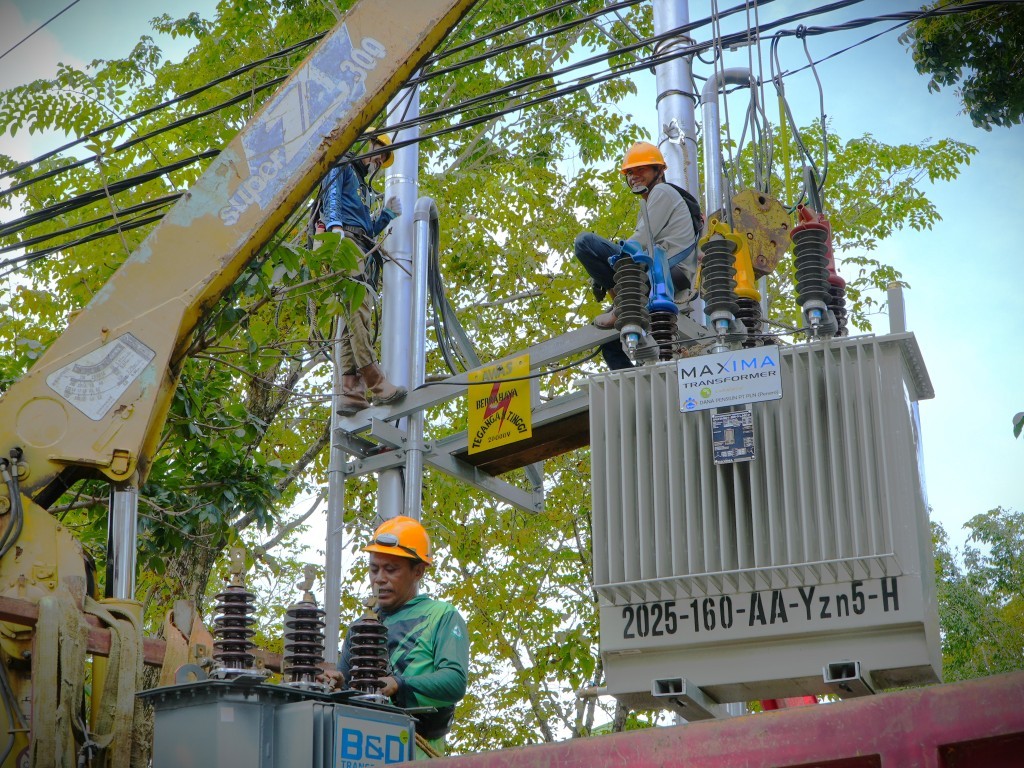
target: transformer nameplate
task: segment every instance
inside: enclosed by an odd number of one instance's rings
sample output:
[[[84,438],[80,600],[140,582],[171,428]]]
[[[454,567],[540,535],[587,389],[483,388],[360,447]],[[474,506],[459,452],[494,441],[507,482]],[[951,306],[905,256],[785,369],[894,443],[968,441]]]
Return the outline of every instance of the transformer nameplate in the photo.
[[[857,626],[875,626],[912,620],[919,606],[907,604],[912,592],[905,586],[903,576],[887,576],[835,584],[759,590],[747,593],[727,594],[601,607],[602,649],[606,651],[649,645],[684,645],[756,638],[769,634],[786,634],[850,629]]]

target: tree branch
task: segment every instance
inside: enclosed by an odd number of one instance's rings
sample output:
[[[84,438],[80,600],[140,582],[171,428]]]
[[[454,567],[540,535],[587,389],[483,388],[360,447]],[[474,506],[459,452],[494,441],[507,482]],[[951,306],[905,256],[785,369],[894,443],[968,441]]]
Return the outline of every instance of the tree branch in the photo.
[[[308,519],[317,509],[326,497],[326,493],[321,491],[306,512],[285,524],[274,537],[260,545],[259,548],[264,553],[278,545],[284,538]]]

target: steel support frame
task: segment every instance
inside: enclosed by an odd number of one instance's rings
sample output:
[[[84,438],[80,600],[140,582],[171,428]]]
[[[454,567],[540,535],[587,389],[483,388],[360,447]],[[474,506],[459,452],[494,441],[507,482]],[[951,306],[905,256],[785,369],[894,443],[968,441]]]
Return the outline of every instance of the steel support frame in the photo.
[[[394,469],[405,464],[408,449],[422,450],[425,463],[524,511],[535,513],[544,509],[544,486],[531,477],[534,487],[530,492],[499,479],[454,456],[466,450],[468,438],[464,431],[435,442],[415,446],[409,441],[420,439],[393,425],[399,419],[444,403],[466,393],[470,384],[468,373],[460,373],[440,383],[428,385],[415,390],[394,407],[372,407],[349,417],[338,417],[332,436],[332,445],[352,457],[342,468],[346,478]],[[507,356],[504,360],[524,354],[529,354],[531,371],[592,349],[618,337],[618,331],[587,325]],[[533,424],[538,426],[585,411],[590,406],[586,392],[580,391],[553,400],[533,410]],[[686,317],[681,319],[680,328],[684,337],[695,338],[706,333],[706,329]],[[381,445],[389,449],[382,452]]]
[[[336,438],[344,442],[350,439],[337,437],[338,431],[351,435],[357,435],[369,429],[372,419],[384,419],[394,421],[417,411],[442,404],[466,393],[469,385],[469,373],[465,372],[451,377],[442,382],[428,384],[414,391],[393,407],[374,407],[339,420],[339,429],[335,430]],[[604,343],[618,338],[619,332],[614,329],[601,329],[590,324],[573,330],[560,336],[544,341],[488,364],[491,365],[529,353],[531,372],[572,355],[591,350]],[[707,335],[707,330],[689,318],[680,319],[679,327],[684,338],[693,339]]]
[[[332,435],[332,444],[354,458],[346,463],[343,471],[347,477],[390,470],[404,465],[411,440],[417,438],[389,423],[465,394],[469,385],[469,373],[461,373],[439,384],[427,386],[413,391],[400,403],[393,408],[373,407],[350,417],[338,419]],[[544,492],[543,483],[535,483],[532,491],[526,491],[505,481],[496,478],[457,458],[453,454],[465,449],[467,440],[464,432],[433,445],[424,441],[417,449],[422,450],[425,463],[527,512],[534,513],[543,510]],[[508,357],[529,353],[531,371],[588,350],[619,336],[615,329],[600,329],[595,326],[584,326],[556,338],[539,343]],[[580,408],[587,408],[587,398],[581,394],[578,398]],[[554,413],[561,398],[547,405]],[[544,413],[543,407],[535,410],[535,418]],[[380,444],[387,445],[391,450],[380,452]],[[369,439],[363,435],[369,430]]]
[[[492,476],[455,457],[446,450],[435,450],[435,446],[425,440],[418,448],[422,453],[424,463],[490,494],[507,503],[530,513],[536,513],[543,509],[543,488],[530,492]],[[350,476],[359,476],[373,472],[381,472],[398,467],[404,466],[408,449],[412,447],[407,432],[382,420],[374,419],[371,426],[371,434],[383,444],[392,449],[370,456],[358,457],[347,464],[343,472]]]
[[[422,447],[425,462],[448,475],[467,483],[527,512],[534,513],[542,511],[544,503],[544,490],[542,484],[535,484],[532,493],[528,492],[495,477],[460,459],[455,455],[466,451],[469,436],[465,430],[435,441],[432,445],[425,443]],[[555,399],[533,410],[533,425],[535,429],[585,411],[589,408],[589,399],[586,392],[579,391]],[[375,420],[370,428],[373,435],[404,453],[405,435],[385,422]],[[372,470],[372,462],[363,462],[364,469],[357,469],[352,473],[359,474]]]
[[[360,412],[353,416],[341,420],[340,425],[344,431],[358,434],[369,428],[372,419],[379,418],[394,421],[417,411],[439,405],[466,393],[469,383],[469,373],[465,372],[451,377],[442,382],[429,384],[412,392],[400,402],[391,408],[375,407]],[[618,331],[611,329],[600,329],[592,325],[581,327],[555,338],[544,341],[487,364],[491,365],[529,353],[531,370],[535,370],[573,355],[588,351],[608,341],[618,338]]]

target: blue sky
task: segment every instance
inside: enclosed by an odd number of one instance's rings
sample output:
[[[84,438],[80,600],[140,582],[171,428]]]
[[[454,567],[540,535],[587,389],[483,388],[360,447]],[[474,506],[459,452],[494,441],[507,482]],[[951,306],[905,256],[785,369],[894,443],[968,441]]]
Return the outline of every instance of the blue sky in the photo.
[[[1024,511],[1024,439],[1013,439],[1011,418],[1024,408],[1022,337],[1024,333],[1024,293],[1021,289],[1018,229],[1024,218],[1024,127],[986,131],[973,128],[950,89],[930,95],[925,77],[916,74],[910,57],[892,32],[817,66],[825,91],[825,110],[835,131],[846,140],[867,133],[886,143],[915,143],[927,139],[954,138],[976,146],[979,151],[957,182],[923,186],[943,217],[933,230],[901,232],[883,242],[875,254],[883,263],[895,264],[911,287],[906,293],[907,323],[917,336],[937,395],[920,406],[928,491],[933,514],[957,544],[963,541],[962,525],[969,518],[999,505]],[[152,34],[147,20],[166,11],[180,17],[195,9],[208,16],[215,4],[212,0],[178,2],[83,0],[0,61],[0,88],[51,74],[57,60],[80,65],[94,58],[123,57],[142,34]],[[69,0],[0,0],[0,53],[68,4]],[[812,74],[808,70],[787,80],[787,91],[798,123],[805,125],[818,116],[818,93]],[[914,10],[919,3],[873,0],[807,23],[825,24],[897,10]],[[808,39],[811,53],[817,59],[886,28],[878,26]],[[48,147],[47,139],[0,136],[0,150],[23,160]],[[812,2],[777,0],[759,11],[762,22],[817,5]],[[802,45],[792,37],[781,48],[786,69],[805,64]],[[706,0],[691,1],[691,19],[701,18],[710,6]],[[182,41],[160,40],[171,57],[183,54]],[[727,66],[747,66],[747,52],[727,54]],[[638,105],[636,114],[650,108],[649,130],[658,128],[652,96],[649,105]],[[638,75],[643,94],[653,94],[653,75]],[[880,317],[875,328],[884,333],[888,319]],[[769,118],[776,119],[773,97],[768,108]]]

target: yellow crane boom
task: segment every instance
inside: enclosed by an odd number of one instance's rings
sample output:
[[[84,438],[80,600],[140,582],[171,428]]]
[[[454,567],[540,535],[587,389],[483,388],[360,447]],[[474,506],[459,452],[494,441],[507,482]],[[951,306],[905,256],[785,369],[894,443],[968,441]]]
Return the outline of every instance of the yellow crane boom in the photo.
[[[169,406],[184,351],[196,326],[325,172],[352,144],[412,72],[475,0],[364,0],[355,6],[222,152],[30,371],[0,398],[0,448],[22,447],[28,468],[21,492],[46,508],[68,485],[60,480],[66,473],[100,475],[122,482],[136,472],[144,479]]]

